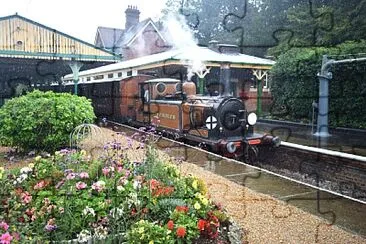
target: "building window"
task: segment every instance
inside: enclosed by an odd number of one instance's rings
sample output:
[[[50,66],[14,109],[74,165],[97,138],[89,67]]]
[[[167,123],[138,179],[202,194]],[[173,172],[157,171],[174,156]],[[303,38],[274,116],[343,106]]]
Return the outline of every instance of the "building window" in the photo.
[[[122,72],[118,72],[118,77],[122,77]]]
[[[91,77],[87,77],[86,80],[86,81],[90,81],[91,79]]]
[[[108,73],[108,78],[113,78],[113,73],[109,74]]]
[[[132,71],[127,71],[127,76],[132,76]]]

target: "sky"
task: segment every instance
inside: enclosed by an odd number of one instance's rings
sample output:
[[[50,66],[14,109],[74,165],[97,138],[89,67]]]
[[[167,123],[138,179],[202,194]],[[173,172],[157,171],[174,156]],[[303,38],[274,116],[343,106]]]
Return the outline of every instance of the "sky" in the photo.
[[[150,17],[156,20],[161,15],[161,11],[167,0],[1,0],[0,17],[11,15],[17,13],[22,16],[32,20],[90,43],[94,43],[96,31],[98,26],[118,28],[124,29],[125,23],[125,11],[128,5],[132,5],[137,6],[141,13],[140,20]]]

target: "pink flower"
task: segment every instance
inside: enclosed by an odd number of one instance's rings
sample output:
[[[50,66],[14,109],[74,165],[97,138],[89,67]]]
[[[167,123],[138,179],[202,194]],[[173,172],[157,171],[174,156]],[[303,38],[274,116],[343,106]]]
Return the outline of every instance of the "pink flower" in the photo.
[[[17,232],[13,232],[12,235],[14,239],[15,237],[15,240],[19,241],[20,239],[20,234]]]
[[[57,225],[55,223],[55,219],[53,218],[51,219],[49,219],[46,226],[45,227],[46,230],[48,231],[52,231],[56,229],[57,227]]]
[[[99,181],[94,183],[93,182],[92,189],[98,191],[96,192],[101,192],[105,187],[105,182],[103,181]]]
[[[83,182],[79,181],[81,182],[77,182],[75,186],[77,190],[81,190],[86,188],[87,186],[87,184]]]
[[[0,228],[3,228],[6,232],[8,230],[9,226],[6,222],[2,221],[1,223],[0,221]]]
[[[46,182],[43,180],[41,180],[41,181],[37,183],[34,187],[35,190],[44,188],[46,186]]]
[[[11,242],[13,238],[9,233],[10,232],[5,232],[7,233],[2,234],[0,238],[0,243],[3,244],[10,244],[10,242]]]
[[[89,178],[89,176],[87,172],[81,172],[79,175],[81,179],[85,179]]]
[[[68,173],[70,174],[67,174],[66,178],[67,180],[71,180],[75,178],[77,176],[73,173]]]
[[[56,189],[60,188],[65,182],[65,181],[63,178],[61,181],[57,183],[55,187],[56,187]]]
[[[106,176],[110,173],[110,168],[108,167],[106,167],[102,169],[103,175]]]
[[[25,192],[21,193],[21,198],[23,202],[23,203],[27,204],[31,202],[32,198],[32,197],[28,192]]]

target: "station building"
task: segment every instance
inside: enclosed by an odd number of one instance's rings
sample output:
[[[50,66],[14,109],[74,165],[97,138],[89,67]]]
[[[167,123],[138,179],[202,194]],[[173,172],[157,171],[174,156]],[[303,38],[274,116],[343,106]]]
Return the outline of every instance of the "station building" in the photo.
[[[60,82],[62,77],[73,70],[84,70],[101,66],[120,61],[121,57],[111,52],[96,46],[34,21],[17,14],[9,16],[0,17],[0,106],[8,99],[14,96],[21,95],[25,91],[45,83]]]

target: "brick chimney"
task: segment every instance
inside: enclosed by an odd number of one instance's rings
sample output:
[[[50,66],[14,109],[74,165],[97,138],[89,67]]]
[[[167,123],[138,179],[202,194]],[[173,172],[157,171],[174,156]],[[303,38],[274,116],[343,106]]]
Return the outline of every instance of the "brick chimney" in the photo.
[[[132,26],[137,24],[138,22],[139,24],[139,18],[140,12],[137,8],[137,6],[135,6],[129,5],[125,12],[126,15],[125,30],[127,30]]]

